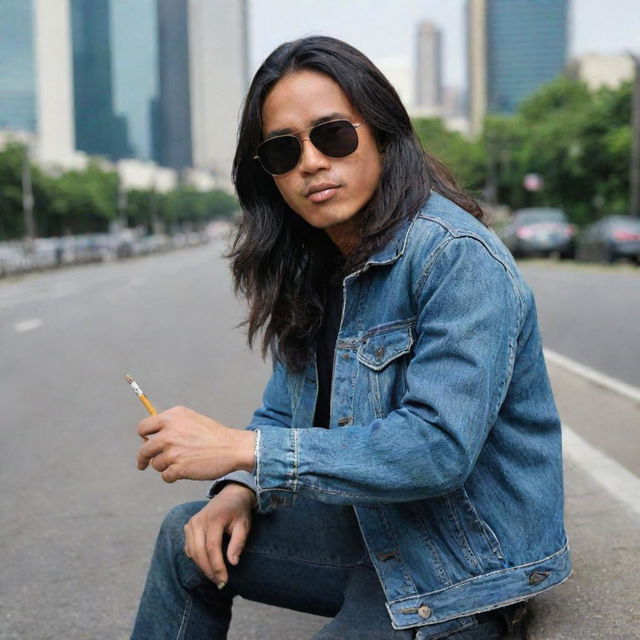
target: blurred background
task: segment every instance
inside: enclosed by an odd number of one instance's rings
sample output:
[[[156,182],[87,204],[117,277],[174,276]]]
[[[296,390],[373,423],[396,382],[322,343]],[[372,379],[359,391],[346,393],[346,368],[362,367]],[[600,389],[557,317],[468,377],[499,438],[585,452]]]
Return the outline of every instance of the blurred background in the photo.
[[[184,404],[240,428],[258,405],[271,366],[248,348],[241,322],[246,308],[234,297],[225,252],[237,207],[230,175],[240,108],[252,74],[280,42],[315,33],[343,38],[367,54],[396,87],[427,150],[444,160],[486,210],[492,226],[516,257],[536,296],[547,362],[565,433],[567,520],[577,570],[573,579],[545,601],[531,640],[638,638],[633,597],[640,591],[640,267],[640,0],[97,0],[0,0],[0,556],[0,638],[127,638],[130,630],[157,529],[166,510],[180,501],[202,499],[207,488],[198,483],[163,484],[157,474],[137,472],[135,424],[146,414],[122,379],[131,372],[159,409]],[[323,624],[321,619],[239,602],[230,639],[305,639]]]

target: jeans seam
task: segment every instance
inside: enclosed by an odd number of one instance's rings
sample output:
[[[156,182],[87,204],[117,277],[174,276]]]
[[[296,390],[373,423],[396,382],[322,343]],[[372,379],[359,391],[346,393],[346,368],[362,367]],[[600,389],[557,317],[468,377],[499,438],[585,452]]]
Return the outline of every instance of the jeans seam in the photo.
[[[325,568],[346,569],[353,569],[358,566],[361,562],[360,560],[351,562],[346,564],[338,564],[331,562],[316,561],[298,557],[285,555],[280,553],[271,552],[249,547],[246,552],[256,555],[266,556],[273,558],[280,558],[284,560],[295,562],[299,562],[303,564],[316,566]]]
[[[192,604],[192,596],[188,595],[186,599],[185,606],[183,612],[181,623],[177,633],[176,640],[180,640],[184,639],[186,632],[186,628],[190,615]]]

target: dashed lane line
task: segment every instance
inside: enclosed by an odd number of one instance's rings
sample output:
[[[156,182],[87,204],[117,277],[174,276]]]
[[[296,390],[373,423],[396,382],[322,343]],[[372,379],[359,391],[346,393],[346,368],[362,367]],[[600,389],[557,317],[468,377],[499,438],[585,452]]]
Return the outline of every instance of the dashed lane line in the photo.
[[[569,358],[549,349],[545,348],[544,353],[545,357],[548,361],[576,374],[600,386],[615,392],[628,398],[636,402],[640,403],[640,389],[634,386],[602,373],[585,365],[579,363]]]
[[[14,324],[14,328],[16,332],[20,333],[24,333],[41,327],[43,323],[41,319],[37,318],[31,318]]]

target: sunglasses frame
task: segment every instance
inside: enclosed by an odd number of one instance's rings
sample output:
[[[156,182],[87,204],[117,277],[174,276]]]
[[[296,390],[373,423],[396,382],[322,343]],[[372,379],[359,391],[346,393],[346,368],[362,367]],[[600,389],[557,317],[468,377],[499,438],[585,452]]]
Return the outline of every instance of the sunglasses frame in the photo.
[[[315,145],[309,136],[301,139],[297,134],[307,131],[310,132],[319,127],[338,122],[345,122],[352,126],[354,130],[367,122],[366,119],[358,123],[354,123],[345,118],[337,118],[337,119],[319,123],[296,131],[271,137],[261,142],[258,146],[258,153],[253,158],[253,160],[258,160],[264,171],[273,176],[283,175],[294,169],[300,161],[303,151],[302,143],[305,141],[310,141],[316,149],[328,157],[337,158],[345,157],[354,153],[357,148],[359,141],[353,151],[343,156],[331,156],[325,153]],[[298,141],[299,147],[299,155],[295,165],[290,169],[281,173],[272,173],[264,166],[259,156],[259,150],[261,146],[273,140],[286,137],[293,137]]]

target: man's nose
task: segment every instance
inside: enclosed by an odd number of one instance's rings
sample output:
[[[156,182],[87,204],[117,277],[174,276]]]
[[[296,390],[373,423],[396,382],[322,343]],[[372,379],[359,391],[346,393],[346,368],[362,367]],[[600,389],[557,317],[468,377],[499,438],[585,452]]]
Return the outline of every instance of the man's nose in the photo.
[[[312,173],[317,171],[320,169],[328,168],[330,163],[330,158],[318,150],[308,137],[300,140],[301,148],[300,170],[305,173]]]

